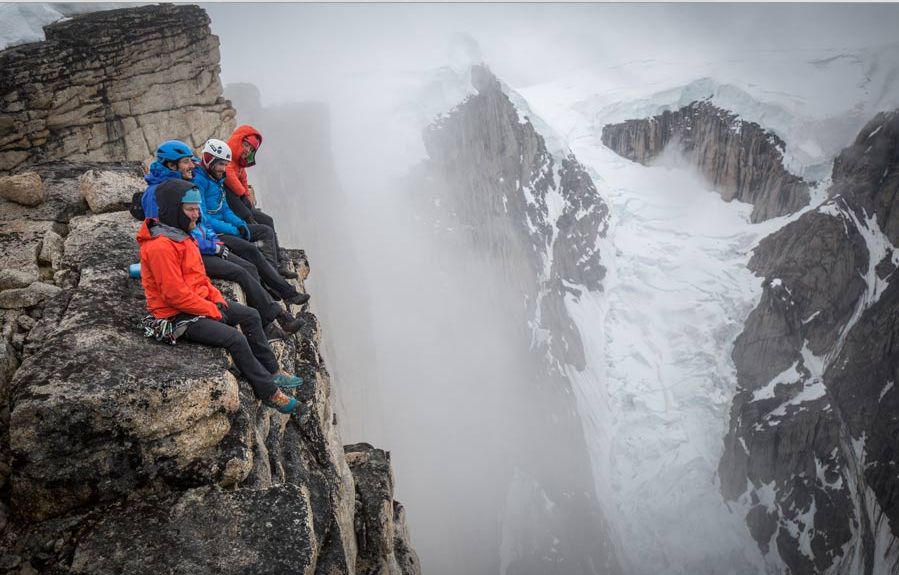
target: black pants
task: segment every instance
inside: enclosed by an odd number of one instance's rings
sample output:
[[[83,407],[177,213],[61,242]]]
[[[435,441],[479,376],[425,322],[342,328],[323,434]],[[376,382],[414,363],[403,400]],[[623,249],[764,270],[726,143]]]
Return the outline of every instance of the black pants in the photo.
[[[296,288],[285,280],[265,257],[256,245],[241,238],[229,235],[219,235],[221,239],[229,249],[240,257],[247,260],[256,267],[262,282],[282,298],[290,298],[297,293]]]
[[[248,200],[237,195],[226,188],[226,196],[229,206],[236,215],[245,221],[250,224],[260,224],[270,227],[274,236],[274,249],[277,254],[279,246],[277,235],[275,231],[275,226],[273,218],[261,211],[251,207]]]
[[[259,312],[263,325],[268,325],[281,313],[282,309],[272,298],[262,285],[256,268],[252,263],[234,254],[230,254],[227,260],[217,256],[204,254],[202,257],[207,275],[211,278],[237,282],[241,286],[247,299],[247,304]]]
[[[259,314],[255,310],[230,300],[229,307],[222,310],[222,319],[218,321],[207,318],[202,318],[190,324],[182,337],[194,342],[227,349],[239,370],[249,381],[257,398],[269,399],[277,390],[273,377],[279,370],[278,363],[267,341]],[[235,329],[234,325],[239,325],[243,333]]]
[[[227,261],[236,264],[247,271],[255,280],[260,281],[260,277],[256,268],[252,263],[245,259],[233,253],[229,253],[229,257],[228,255]]]
[[[258,246],[260,250],[273,266],[277,268],[279,264],[278,255],[278,246],[274,231],[271,227],[260,224],[248,224],[251,234],[253,243],[262,242],[262,246]]]

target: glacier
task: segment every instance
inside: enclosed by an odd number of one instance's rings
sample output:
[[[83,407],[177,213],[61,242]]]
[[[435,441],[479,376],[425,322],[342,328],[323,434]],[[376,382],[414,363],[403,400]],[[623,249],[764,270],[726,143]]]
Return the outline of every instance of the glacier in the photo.
[[[759,573],[782,568],[776,558],[762,556],[744,521],[745,508],[722,500],[716,475],[737,380],[731,354],[735,338],[762,294],[761,280],[746,268],[754,246],[761,239],[823,202],[833,157],[875,112],[897,106],[896,69],[879,63],[895,61],[899,44],[847,53],[749,54],[743,59],[694,63],[655,61],[629,62],[599,70],[586,70],[557,81],[517,89],[531,110],[552,129],[590,170],[610,210],[608,234],[601,242],[602,264],[609,270],[601,291],[566,296],[566,308],[581,333],[587,355],[587,369],[568,368],[591,453],[599,500],[603,502],[630,571],[637,573]],[[599,136],[604,125],[675,109],[704,98],[779,135],[786,143],[785,165],[792,173],[818,181],[809,206],[795,214],[755,224],[750,223],[751,205],[724,201],[694,171],[672,154],[649,167],[630,162],[603,146]],[[873,234],[865,240],[879,253],[885,253],[884,239]],[[869,272],[870,298],[883,291]],[[823,393],[823,384],[816,380],[807,393]],[[861,229],[878,229],[868,221]]]

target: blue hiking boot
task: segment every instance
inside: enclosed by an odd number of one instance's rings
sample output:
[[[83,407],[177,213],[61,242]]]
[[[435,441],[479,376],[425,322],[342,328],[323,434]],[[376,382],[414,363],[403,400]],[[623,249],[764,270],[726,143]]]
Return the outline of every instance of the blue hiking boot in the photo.
[[[262,400],[263,405],[275,409],[283,414],[290,414],[295,411],[299,412],[300,402],[293,397],[287,395],[279,388],[271,398]]]
[[[279,388],[286,389],[294,389],[303,384],[303,380],[299,377],[291,375],[278,374],[273,377],[275,383]]]

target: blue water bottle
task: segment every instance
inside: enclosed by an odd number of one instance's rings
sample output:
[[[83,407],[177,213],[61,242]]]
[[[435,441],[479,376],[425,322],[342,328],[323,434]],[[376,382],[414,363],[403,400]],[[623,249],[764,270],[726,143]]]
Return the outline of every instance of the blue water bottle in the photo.
[[[131,278],[136,279],[141,277],[141,263],[134,263],[129,266],[129,274]]]

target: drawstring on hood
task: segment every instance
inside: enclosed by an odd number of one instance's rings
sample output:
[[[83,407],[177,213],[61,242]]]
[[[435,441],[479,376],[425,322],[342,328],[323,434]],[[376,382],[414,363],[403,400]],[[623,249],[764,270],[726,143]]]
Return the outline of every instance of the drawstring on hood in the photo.
[[[159,185],[155,191],[158,208],[158,219],[161,224],[180,229],[189,235],[190,231],[191,219],[182,211],[182,203],[198,203],[202,202],[199,192],[194,184],[184,180],[170,179]],[[199,218],[197,224],[201,223]]]

